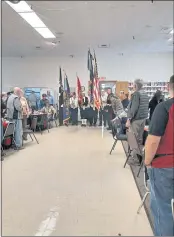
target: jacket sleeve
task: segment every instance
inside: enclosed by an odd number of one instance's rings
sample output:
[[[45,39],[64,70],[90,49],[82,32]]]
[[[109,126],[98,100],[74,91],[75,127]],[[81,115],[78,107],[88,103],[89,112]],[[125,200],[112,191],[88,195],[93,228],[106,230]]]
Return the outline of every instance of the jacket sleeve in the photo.
[[[17,111],[21,112],[22,110],[22,105],[19,98],[15,98],[14,101],[14,106]]]
[[[135,92],[132,96],[131,101],[128,107],[128,118],[133,119],[136,115],[138,111],[140,102],[140,96],[138,92]]]

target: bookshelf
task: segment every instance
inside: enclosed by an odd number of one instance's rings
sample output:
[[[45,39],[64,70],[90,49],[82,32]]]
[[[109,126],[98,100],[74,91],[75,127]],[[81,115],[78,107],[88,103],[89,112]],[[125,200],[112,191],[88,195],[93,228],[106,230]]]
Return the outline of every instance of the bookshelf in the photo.
[[[169,95],[168,90],[168,82],[149,82],[145,83],[143,87],[144,89],[147,93],[150,98],[153,97],[154,93],[158,90],[162,91],[162,92],[166,99],[167,99]],[[132,91],[133,89],[133,82],[129,82],[129,91]]]

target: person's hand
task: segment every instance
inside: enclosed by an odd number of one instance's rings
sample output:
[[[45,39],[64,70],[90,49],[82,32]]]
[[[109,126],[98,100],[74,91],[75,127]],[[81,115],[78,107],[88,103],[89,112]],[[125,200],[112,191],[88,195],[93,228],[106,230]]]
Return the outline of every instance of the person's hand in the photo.
[[[130,120],[128,119],[126,123],[126,127],[129,128],[130,126]]]

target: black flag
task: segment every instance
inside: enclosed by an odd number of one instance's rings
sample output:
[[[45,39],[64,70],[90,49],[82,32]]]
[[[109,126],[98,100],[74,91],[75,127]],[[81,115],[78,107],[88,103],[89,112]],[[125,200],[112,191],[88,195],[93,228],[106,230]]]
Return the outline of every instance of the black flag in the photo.
[[[60,67],[59,82],[59,126],[62,126],[63,124],[63,87],[62,78],[62,74],[61,67]]]

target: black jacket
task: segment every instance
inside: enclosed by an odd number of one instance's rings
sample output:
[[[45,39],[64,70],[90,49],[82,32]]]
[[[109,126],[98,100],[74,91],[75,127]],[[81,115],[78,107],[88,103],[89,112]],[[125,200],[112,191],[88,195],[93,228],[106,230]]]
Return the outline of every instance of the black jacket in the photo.
[[[160,100],[158,103],[158,99],[157,101],[156,97],[154,97],[150,100],[149,105],[150,114],[149,119],[151,120],[153,113],[156,107],[159,103],[163,101],[164,100]]]
[[[82,106],[88,106],[89,100],[88,102],[88,97],[85,96],[85,101],[83,97],[82,102]]]

